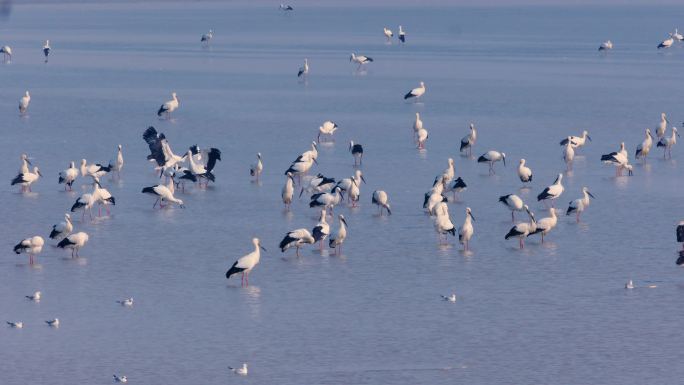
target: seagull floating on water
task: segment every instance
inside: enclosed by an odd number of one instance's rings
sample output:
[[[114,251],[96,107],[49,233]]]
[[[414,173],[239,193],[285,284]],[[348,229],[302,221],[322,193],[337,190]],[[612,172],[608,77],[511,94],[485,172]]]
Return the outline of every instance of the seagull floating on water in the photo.
[[[34,265],[34,258],[36,255],[41,253],[44,243],[44,239],[39,236],[32,236],[34,237],[24,239],[16,245],[14,247],[14,253],[18,254],[24,253],[29,255],[29,264]]]
[[[229,367],[230,370],[235,374],[244,376],[248,375],[248,367],[246,363],[244,363],[243,362],[242,367],[236,368]]]

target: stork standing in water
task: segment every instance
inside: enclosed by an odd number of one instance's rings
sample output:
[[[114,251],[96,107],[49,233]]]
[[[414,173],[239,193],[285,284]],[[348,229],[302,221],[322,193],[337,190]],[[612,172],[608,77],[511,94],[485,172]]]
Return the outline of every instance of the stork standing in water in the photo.
[[[624,142],[621,142],[620,146],[620,150],[616,152],[612,152],[601,156],[601,161],[606,164],[613,164],[616,168],[616,177],[621,176],[623,169],[627,169],[630,175],[632,174],[631,165],[629,165],[628,153],[626,151]]]
[[[316,243],[314,239],[307,229],[301,228],[288,232],[280,243],[279,247],[283,253],[291,247],[295,247],[297,257],[300,257],[299,251],[300,247],[306,244],[311,244]]]
[[[583,195],[582,198],[576,199],[570,202],[568,207],[566,211],[566,215],[569,215],[575,212],[576,216],[576,222],[579,223],[581,213],[586,210],[586,209],[590,204],[590,197],[596,199],[589,191],[587,187],[583,187],[582,190]]]
[[[195,162],[192,152],[188,151],[186,154],[186,159],[188,159],[190,166],[190,171],[198,177],[200,178],[199,182],[201,188],[201,179],[204,178],[205,180],[205,187],[208,187],[208,182],[210,181],[215,182],[215,177],[212,172],[216,164],[216,161],[221,161],[221,151],[215,148],[211,148],[207,155],[207,161],[206,165],[201,164]]]
[[[671,149],[673,145],[675,145],[677,141],[677,137],[679,136],[678,131],[676,127],[672,127],[672,133],[669,138],[665,137],[660,138],[659,142],[657,143],[657,147],[663,147],[664,152],[663,153],[663,159],[671,159],[672,157]]]
[[[499,202],[503,203],[510,211],[511,209],[511,214],[512,222],[515,222],[514,212],[523,210],[525,206],[521,198],[514,194],[509,194],[499,197]]]
[[[329,236],[330,232],[330,227],[326,220],[326,210],[322,208],[320,216],[319,221],[316,226],[312,230],[312,234],[314,238],[314,243],[317,242],[319,243],[319,248],[322,253],[323,249],[323,241]]]
[[[520,159],[518,170],[518,174],[519,178],[523,184],[532,182],[533,175],[531,170],[530,168],[526,166],[526,160],[524,159]]]
[[[70,214],[66,213],[64,216],[64,221],[61,222],[53,226],[52,230],[48,238],[59,241],[69,235],[73,230],[73,225]]]
[[[664,48],[666,49],[671,47],[674,42],[674,40],[672,36],[670,36],[670,37],[661,41],[657,47],[659,49]]]
[[[390,206],[388,200],[388,196],[386,192],[382,190],[375,190],[372,195],[372,203],[378,206],[380,211],[379,212],[380,216],[382,216],[383,208],[387,210],[389,216],[391,212]]]
[[[405,100],[412,98],[418,99],[423,96],[426,91],[425,83],[422,80],[419,84],[419,87],[415,88],[411,90],[407,93],[405,94],[404,99]]]
[[[590,136],[588,135],[588,131],[584,130],[581,136],[570,136],[560,141],[560,146],[566,146],[569,142],[574,150],[575,149],[582,147],[586,144],[586,140],[592,141],[590,140],[592,140]]]
[[[172,92],[172,99],[162,104],[156,114],[160,117],[165,114],[166,118],[170,119],[172,112],[179,108],[179,101],[176,92]]]
[[[439,237],[439,243],[443,244],[447,242],[447,237],[449,233],[454,236],[456,235],[456,231],[455,227],[450,218],[447,203],[441,202],[436,205],[435,210],[434,227]]]
[[[317,207],[322,207],[330,210],[330,214],[333,215],[333,208],[337,205],[342,201],[343,197],[340,186],[334,186],[331,192],[321,193],[314,194],[311,198],[309,205],[310,208]]]
[[[42,50],[44,50],[43,51],[45,58],[45,63],[49,62],[48,61],[48,58],[50,54],[51,51],[50,42],[49,40],[46,40]]]
[[[143,188],[141,192],[147,194],[157,197],[153,206],[153,210],[158,202],[160,210],[164,207],[163,202],[166,201],[172,203],[178,204],[180,208],[184,208],[184,204],[183,200],[175,198],[174,194],[175,192],[175,182],[173,178],[171,178],[166,186],[161,184],[149,187]]]
[[[294,189],[294,181],[293,176],[291,172],[287,172],[286,177],[286,182],[282,189],[281,195],[283,203],[284,203],[287,210],[289,211],[293,199]]]
[[[386,42],[389,43],[391,43],[391,40],[393,36],[393,32],[389,29],[387,27],[383,27],[383,32],[386,38]]]
[[[242,273],[242,279],[241,286],[248,286],[249,284],[248,280],[249,274],[253,269],[260,261],[260,250],[267,251],[264,247],[260,245],[260,240],[257,238],[253,238],[252,242],[254,246],[254,251],[238,259],[231,267],[226,273],[226,278],[229,279],[233,274]]]
[[[308,58],[306,58],[305,57],[303,66],[300,67],[298,73],[298,78],[307,76],[309,72],[309,69]]]
[[[458,228],[459,239],[459,243],[464,246],[464,251],[469,251],[469,242],[472,237],[474,233],[474,229],[472,223],[475,220],[469,207],[466,207],[466,217],[462,226]]]
[[[72,190],[72,185],[77,178],[79,174],[79,170],[75,166],[75,162],[71,161],[69,168],[66,169],[60,172],[58,182],[60,184],[65,184],[65,192],[67,189]]]
[[[4,46],[0,47],[0,53],[4,54],[3,55],[3,62],[5,63],[7,63],[11,62],[12,56],[12,50],[10,46]]]
[[[645,133],[646,131],[646,136],[642,143],[638,145],[635,154],[635,159],[641,159],[644,161],[650,152],[653,143],[653,139],[650,128],[646,128]]]
[[[358,166],[362,165],[362,161],[364,150],[361,144],[350,141],[349,148],[349,150],[354,158],[355,164],[354,162],[354,166]]]
[[[352,53],[350,57],[350,62],[354,62],[358,64],[357,69],[357,70],[361,69],[363,65],[375,61],[370,57],[369,57],[362,55],[358,55],[358,56],[354,53]]]
[[[115,199],[108,190],[102,187],[99,181],[99,179],[95,178],[94,182],[94,188],[92,196],[95,202],[98,203],[98,217],[101,216],[101,210],[102,206],[105,206],[107,215],[110,215],[109,205],[115,205]]]
[[[417,132],[417,147],[420,151],[421,150],[425,149],[425,143],[428,138],[428,132],[426,129],[422,128]]]
[[[65,249],[72,249],[71,257],[79,257],[78,253],[81,248],[85,246],[89,239],[88,233],[83,232],[79,232],[70,235],[66,237],[59,242],[57,247]]]
[[[334,132],[340,127],[334,122],[329,120],[324,122],[320,127],[319,125],[319,132],[317,138],[317,142],[321,142],[320,138],[322,134],[323,135],[327,136],[329,141],[333,141],[334,142],[333,136]]]
[[[545,188],[537,197],[538,201],[551,201],[551,206],[554,207],[554,203],[557,198],[563,193],[564,189],[562,182],[563,174],[559,173],[556,179],[553,184]]]
[[[568,136],[566,145],[564,146],[563,157],[564,162],[565,160],[566,166],[566,170],[568,171],[572,170],[572,163],[574,159],[575,153],[572,144],[571,138],[572,137]]]
[[[524,208],[530,218],[530,222],[522,222],[517,224],[511,228],[505,237],[506,240],[512,237],[519,237],[519,248],[522,249],[524,248],[524,240],[528,235],[536,230],[536,221],[533,213],[529,211],[529,207],[525,204]]]
[[[598,49],[600,51],[607,51],[612,49],[613,47],[613,43],[609,40],[605,40],[607,41],[602,42]]]
[[[83,211],[82,217],[82,221],[84,221],[86,211],[88,212],[91,220],[93,219],[92,212],[92,206],[94,205],[95,201],[92,193],[86,193],[81,195],[72,206],[70,210],[72,212],[76,212],[78,209]]]
[[[19,109],[20,115],[25,115],[29,106],[31,99],[31,97],[29,91],[25,91],[25,95],[20,98],[18,107]]]
[[[204,45],[208,46],[213,37],[213,29],[209,29],[208,33],[202,35],[201,38],[201,43]]]
[[[657,126],[656,127],[656,135],[658,139],[664,137],[667,127],[668,122],[669,124],[669,120],[668,120],[665,112],[661,112],[661,119]]]
[[[402,27],[403,26],[399,25],[398,30],[399,28],[398,37],[401,42],[401,43],[405,43],[405,32]]]
[[[117,178],[120,178],[120,174],[124,164],[124,161],[122,151],[122,146],[120,143],[117,147],[117,152],[114,157],[115,158],[111,159],[108,166],[110,170],[116,173]]]
[[[468,157],[472,156],[472,149],[476,142],[477,138],[477,131],[473,123],[470,123],[469,129],[470,129],[469,133],[461,139],[460,150],[461,154],[465,149]]]
[[[493,150],[491,150],[486,153],[482,155],[478,158],[478,163],[489,163],[489,174],[491,175],[495,174],[494,166],[493,166],[495,162],[502,161],[505,167],[506,165],[506,153],[500,152]]]
[[[16,245],[14,247],[14,253],[18,254],[24,253],[29,255],[29,264],[32,265],[34,264],[34,258],[36,255],[41,253],[44,243],[43,237],[38,236],[32,236],[34,237],[24,239]]]
[[[335,249],[335,255],[340,255],[342,251],[342,246],[347,236],[347,230],[348,226],[346,221],[343,215],[339,214],[338,216],[339,220],[339,227],[337,233],[333,236],[329,238],[329,247]]]
[[[536,229],[528,234],[527,237],[528,237],[534,234],[541,233],[541,243],[544,243],[544,238],[552,229],[556,227],[557,223],[557,217],[554,207],[549,209],[550,216],[543,218],[536,222]]]
[[[423,122],[420,117],[420,113],[416,112],[415,115],[415,120],[413,124],[414,136],[414,140],[417,140],[417,136],[419,131],[423,128]]]
[[[23,173],[18,174],[12,181],[11,184],[12,186],[17,184],[21,185],[21,192],[31,192],[31,185],[39,179],[42,175],[37,167],[33,167],[33,172]]]
[[[263,165],[261,155],[261,153],[257,153],[257,162],[254,164],[250,166],[250,174],[251,176],[256,178],[256,182],[259,183],[259,178],[263,170]]]
[[[21,154],[20,161],[21,161],[21,165],[19,170],[19,174],[28,173],[29,171],[29,166],[32,165],[30,160],[27,154]]]

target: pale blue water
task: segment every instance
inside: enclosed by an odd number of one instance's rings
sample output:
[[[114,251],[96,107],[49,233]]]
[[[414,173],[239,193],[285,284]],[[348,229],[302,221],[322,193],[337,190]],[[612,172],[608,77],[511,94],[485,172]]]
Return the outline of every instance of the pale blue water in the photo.
[[[677,359],[681,351],[682,273],[675,265],[674,227],[683,214],[681,149],[675,146],[671,162],[654,149],[646,166],[635,164],[635,176],[616,179],[597,159],[626,141],[631,156],[646,127],[653,127],[664,110],[678,126],[681,122],[683,47],[657,53],[655,45],[684,18],[684,7],[535,7],[511,8],[298,6],[294,14],[284,15],[274,5],[180,4],[151,3],[118,5],[15,6],[9,19],[0,22],[0,44],[10,44],[16,53],[12,64],[0,66],[4,166],[1,173],[3,257],[0,261],[0,320],[23,320],[24,330],[0,327],[1,384],[108,384],[113,373],[127,374],[130,384],[274,384],[588,384],[678,383],[684,372]],[[315,137],[318,125],[329,118],[341,125],[334,146],[322,146],[316,171],[340,178],[353,174],[348,139],[365,145],[361,208],[341,208],[351,226],[343,257],[321,255],[313,248],[304,249],[302,258],[281,254],[276,245],[288,229],[315,226],[318,214],[302,199],[285,215],[279,198],[285,168]],[[63,193],[56,176],[72,160],[107,162],[122,143],[126,162],[121,182],[104,183],[118,200],[111,218],[75,226],[91,235],[79,261],[66,260],[67,252],[46,246],[34,270],[10,250],[18,240],[37,233],[46,237],[81,191]],[[511,225],[508,211],[497,202],[498,196],[518,192],[540,218],[547,215],[533,198],[564,169],[558,140],[587,128],[594,140],[582,149],[558,206],[578,197],[584,185],[597,196],[579,225],[564,215],[543,246],[530,237],[525,251],[503,238]],[[183,195],[187,209],[151,210],[152,200],[139,191],[158,182],[145,158],[148,150],[140,135],[151,124],[166,134],[176,153],[195,143],[224,150],[215,185],[205,191],[191,188]],[[456,171],[469,185],[461,203],[450,203],[452,220],[460,226],[467,204],[476,217],[472,254],[464,255],[451,237],[449,247],[438,246],[431,221],[421,210],[422,196],[450,157],[456,158]],[[458,143],[472,120],[480,130],[475,154],[494,148],[508,153],[508,166],[489,178],[486,167],[458,155]],[[236,258],[250,251],[254,235],[268,248],[245,289],[223,275]],[[26,197],[9,186],[22,152],[30,154],[45,176]],[[418,153],[411,142],[413,113],[420,112],[430,135],[425,153]],[[173,122],[158,120],[153,113],[172,91],[177,91],[182,104]],[[374,188],[389,192],[394,216],[378,218],[369,197]],[[514,170],[523,156],[535,173],[531,191],[521,190]],[[365,77],[356,73],[347,58],[352,51],[375,58]],[[408,45],[385,45],[382,26],[407,30]],[[402,95],[423,80],[429,89],[422,104],[403,103]],[[261,186],[250,183],[248,169],[260,151],[266,164]],[[18,118],[15,103],[27,88],[33,96],[28,118]],[[298,83],[295,73],[306,56],[312,69],[307,84]],[[201,49],[198,38],[211,27],[216,33],[210,50]],[[226,369],[246,361],[250,376],[239,379]],[[49,37],[54,51],[48,64],[43,63],[41,46]],[[599,43],[612,38],[616,48],[607,55],[596,54]],[[41,304],[28,303],[22,296],[42,290]],[[127,295],[136,298],[131,310],[114,303]],[[630,277],[639,286],[655,284],[658,288],[622,289]],[[439,295],[456,292],[457,304],[441,302]],[[58,316],[63,324],[52,330],[42,321]]]

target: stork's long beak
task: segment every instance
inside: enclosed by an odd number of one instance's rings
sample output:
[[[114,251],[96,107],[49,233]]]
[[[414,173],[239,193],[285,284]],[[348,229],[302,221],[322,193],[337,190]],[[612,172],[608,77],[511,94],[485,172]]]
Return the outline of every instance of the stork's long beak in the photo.
[[[588,138],[591,142],[592,140],[592,138],[588,135],[587,136],[587,140]]]
[[[595,199],[596,199],[594,195],[588,191],[587,190],[587,194],[591,197]]]
[[[267,249],[260,245],[259,246],[263,251],[267,251]]]
[[[469,215],[474,222],[475,220],[475,219],[473,215],[471,215],[473,214],[469,212]]]
[[[363,175],[359,176],[361,177],[361,179],[364,183],[365,184],[366,184],[365,177],[364,179]]]
[[[299,196],[301,199],[301,195],[302,197],[304,190],[302,186],[302,190],[301,188]]]
[[[343,222],[346,227],[349,227],[345,219],[343,218],[339,219]]]
[[[503,163],[505,167],[506,165],[506,159],[507,158],[503,157]]]

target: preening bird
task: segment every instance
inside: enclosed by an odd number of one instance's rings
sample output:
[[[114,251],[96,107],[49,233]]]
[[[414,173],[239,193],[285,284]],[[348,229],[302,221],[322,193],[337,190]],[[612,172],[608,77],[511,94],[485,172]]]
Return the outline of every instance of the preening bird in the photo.
[[[382,190],[375,190],[372,195],[372,204],[379,206],[379,213],[382,217],[383,208],[387,210],[388,215],[391,215],[391,211],[390,206],[388,200],[388,196],[386,192]]]
[[[264,247],[260,245],[260,240],[257,238],[253,238],[252,242],[254,246],[254,251],[238,259],[231,267],[226,273],[226,277],[228,280],[232,274],[242,273],[242,286],[249,285],[248,278],[249,280],[249,274],[255,266],[259,263],[260,259],[260,250],[267,251]]]
[[[528,183],[532,182],[533,175],[531,170],[530,168],[526,166],[526,160],[524,159],[520,159],[520,160],[517,173],[518,173],[519,179],[524,183]]]
[[[319,125],[319,132],[317,138],[317,142],[321,142],[320,138],[322,134],[323,135],[327,136],[329,141],[334,141],[332,137],[333,137],[334,132],[340,127],[334,122],[329,120],[324,122],[320,127]]]
[[[581,213],[587,209],[590,204],[590,197],[596,199],[589,191],[587,187],[583,187],[582,190],[583,196],[570,202],[568,207],[566,211],[566,215],[569,215],[575,212],[576,216],[576,221],[579,222]]]
[[[415,98],[417,99],[424,95],[426,89],[425,85],[423,81],[421,81],[419,87],[413,89],[406,93],[404,97],[404,100],[411,98]]]
[[[511,228],[505,237],[506,240],[512,237],[519,237],[519,245],[520,249],[524,249],[524,240],[528,235],[536,230],[536,221],[533,213],[529,211],[529,207],[525,204],[524,209],[528,214],[530,222],[522,222],[517,224]]]
[[[301,228],[288,232],[285,236],[281,241],[279,245],[281,252],[285,252],[288,248],[295,247],[296,249],[296,254],[299,258],[299,248],[306,244],[311,244],[316,243],[314,239],[307,229]]]
[[[165,114],[167,119],[171,117],[171,113],[177,109],[179,108],[179,100],[177,96],[176,92],[172,92],[172,99],[162,104],[157,112],[157,114],[160,118],[163,114]]]
[[[64,216],[64,221],[61,222],[53,226],[52,230],[49,236],[50,239],[53,239],[58,241],[69,235],[73,230],[73,225],[70,214],[66,213]]]
[[[41,253],[44,243],[44,239],[39,236],[32,236],[34,237],[24,239],[14,246],[13,251],[17,254],[23,253],[28,254],[29,258],[29,262],[32,266],[34,263],[34,258],[36,255]]]
[[[29,166],[32,165],[30,159],[27,154],[23,153],[20,158],[21,162],[21,165],[19,170],[19,174],[28,173],[29,171]]]
[[[108,174],[112,169],[108,166],[104,166],[98,163],[96,164],[89,164],[88,166],[86,159],[82,159],[80,167],[81,176],[86,177],[84,176],[89,176],[94,179],[98,179]]]
[[[65,192],[67,189],[72,190],[72,184],[77,178],[79,174],[79,170],[75,166],[75,162],[71,161],[69,168],[66,169],[60,172],[58,182],[60,184],[65,184]]]

